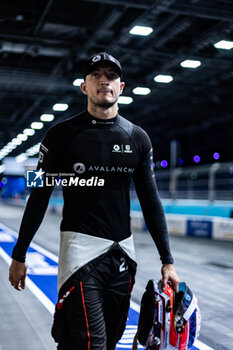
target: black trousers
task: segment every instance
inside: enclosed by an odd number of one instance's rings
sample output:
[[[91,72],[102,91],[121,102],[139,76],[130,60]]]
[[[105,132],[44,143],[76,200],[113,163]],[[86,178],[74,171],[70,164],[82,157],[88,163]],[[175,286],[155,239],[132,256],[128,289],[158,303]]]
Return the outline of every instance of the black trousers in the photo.
[[[136,271],[136,263],[129,259],[116,242],[108,252],[93,260],[75,273],[62,287],[59,293],[58,303],[56,309],[52,331],[52,335],[58,344],[58,350],[113,350],[124,331],[128,315],[130,296],[134,283],[134,279]]]

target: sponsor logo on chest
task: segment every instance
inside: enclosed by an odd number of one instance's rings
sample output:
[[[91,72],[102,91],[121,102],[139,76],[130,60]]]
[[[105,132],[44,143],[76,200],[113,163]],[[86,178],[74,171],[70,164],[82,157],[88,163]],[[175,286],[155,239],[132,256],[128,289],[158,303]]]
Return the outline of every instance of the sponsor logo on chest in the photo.
[[[86,166],[82,163],[75,163],[73,166],[74,171],[79,174],[83,174],[85,171],[92,172],[97,172],[95,171],[102,172],[106,172],[125,173],[132,173],[134,172],[134,168],[131,168],[123,166],[115,166],[97,165],[92,165]]]
[[[114,144],[112,148],[112,152],[115,153],[129,153],[127,154],[133,153],[133,152],[130,145],[129,144],[123,145],[125,144]]]

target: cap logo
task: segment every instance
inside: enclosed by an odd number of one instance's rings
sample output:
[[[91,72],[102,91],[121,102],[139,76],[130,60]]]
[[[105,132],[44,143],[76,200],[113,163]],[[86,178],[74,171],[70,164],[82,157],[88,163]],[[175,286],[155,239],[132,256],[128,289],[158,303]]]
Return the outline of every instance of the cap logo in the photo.
[[[95,62],[99,62],[97,61],[101,60],[101,56],[99,55],[98,55],[92,58],[92,60],[93,64]]]

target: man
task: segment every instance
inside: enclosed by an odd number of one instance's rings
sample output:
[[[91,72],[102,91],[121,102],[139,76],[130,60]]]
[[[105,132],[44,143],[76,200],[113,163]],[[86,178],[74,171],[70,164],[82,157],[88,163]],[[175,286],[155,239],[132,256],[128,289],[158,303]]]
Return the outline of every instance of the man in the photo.
[[[63,186],[64,202],[59,260],[58,284],[59,294],[53,325],[52,334],[60,349],[89,349],[107,350],[114,349],[124,330],[128,312],[130,295],[133,287],[136,268],[133,240],[130,228],[130,207],[129,192],[131,179],[133,179],[148,228],[155,242],[162,261],[162,283],[164,288],[169,280],[177,288],[179,280],[173,266],[173,260],[170,250],[164,212],[159,198],[154,175],[151,143],[148,136],[142,129],[123,118],[118,113],[117,101],[125,86],[121,79],[122,69],[118,60],[106,53],[101,53],[88,60],[81,89],[87,97],[87,111],[54,126],[49,130],[41,144],[38,167],[46,173],[69,174],[75,173],[78,178],[76,184],[74,179],[70,182],[70,186]],[[50,186],[41,188],[34,188],[28,201],[21,226],[18,241],[13,251],[9,279],[14,288],[20,290],[25,287],[26,268],[25,259],[26,251],[43,218],[52,190]],[[69,181],[69,176],[61,175]]]

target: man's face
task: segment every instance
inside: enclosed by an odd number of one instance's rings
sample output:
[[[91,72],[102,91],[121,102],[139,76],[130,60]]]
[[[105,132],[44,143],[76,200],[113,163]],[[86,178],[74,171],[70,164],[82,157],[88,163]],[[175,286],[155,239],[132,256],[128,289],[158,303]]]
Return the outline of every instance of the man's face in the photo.
[[[120,81],[119,75],[111,66],[101,66],[98,67],[88,75],[86,76],[86,80],[81,84],[81,88],[84,94],[88,95],[88,102],[103,108],[108,108],[114,105],[117,101],[119,96],[122,93],[125,83]]]

